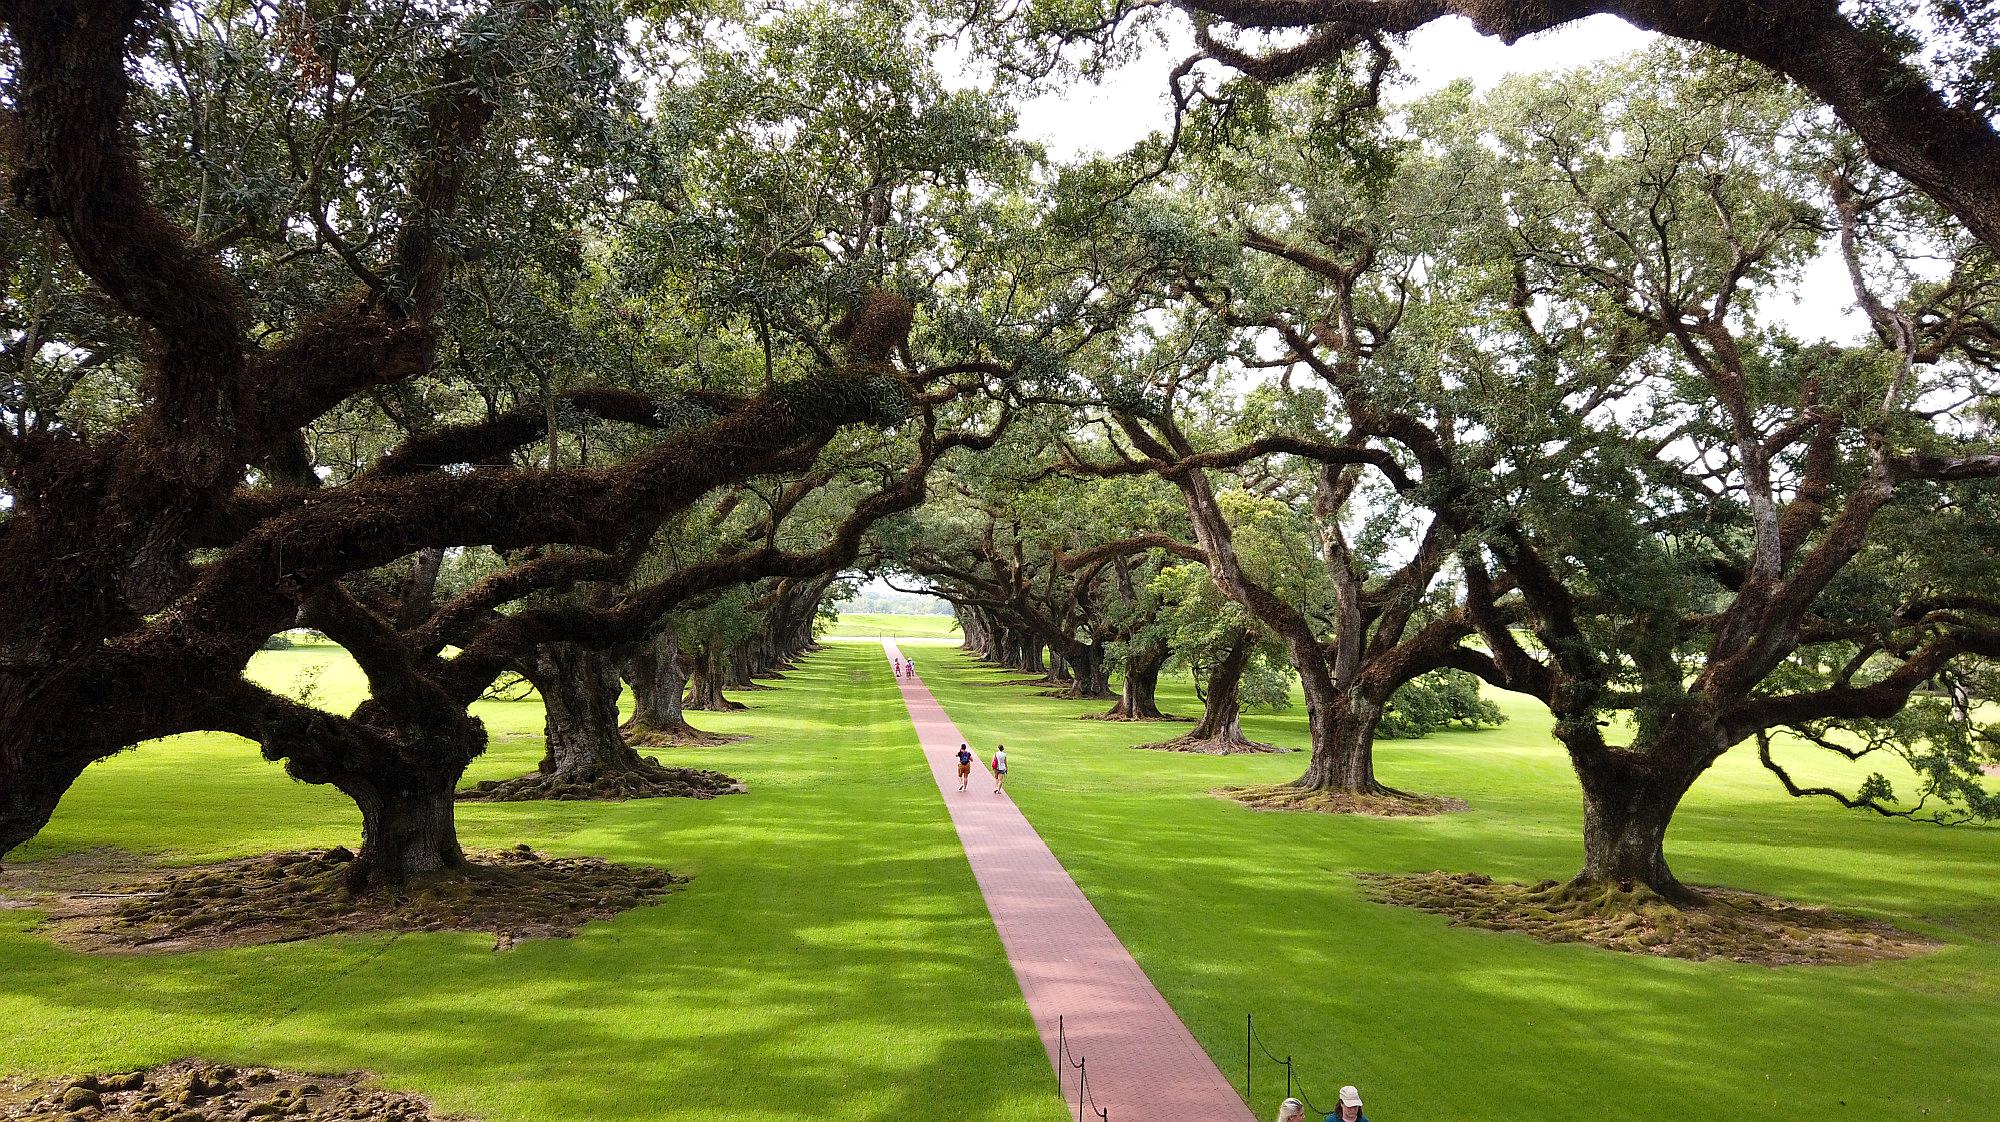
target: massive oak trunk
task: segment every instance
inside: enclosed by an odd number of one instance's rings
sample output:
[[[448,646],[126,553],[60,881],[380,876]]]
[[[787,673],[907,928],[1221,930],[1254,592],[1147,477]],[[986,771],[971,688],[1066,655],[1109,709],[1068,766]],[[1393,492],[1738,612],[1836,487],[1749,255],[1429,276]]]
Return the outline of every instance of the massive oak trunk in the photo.
[[[1106,698],[1110,696],[1109,682],[1110,670],[1101,645],[1092,644],[1078,649],[1068,657],[1067,666],[1071,679],[1066,696],[1082,699]]]
[[[67,790],[74,784],[90,761],[93,753],[51,752],[45,734],[35,723],[11,719],[0,725],[0,775],[6,778],[0,782],[0,858],[33,837],[46,825]]]
[[[1253,653],[1252,637],[1242,633],[1210,668],[1203,691],[1204,711],[1194,730],[1189,735],[1192,740],[1245,743],[1240,724],[1241,709],[1240,694],[1241,682]]]
[[[530,676],[545,705],[545,755],[538,768],[544,774],[566,782],[591,782],[612,775],[639,771],[644,763],[619,734],[618,705],[622,684],[613,659],[607,654],[570,643],[551,643],[537,647]]]
[[[1241,729],[1240,684],[1253,652],[1252,637],[1245,633],[1209,668],[1202,693],[1204,704],[1203,715],[1191,731],[1172,740],[1138,747],[1222,755],[1255,752],[1278,752],[1283,750],[1271,745],[1247,740]]]
[[[668,746],[692,742],[708,742],[719,738],[693,727],[686,720],[682,709],[687,676],[681,666],[678,634],[668,627],[647,642],[627,652],[620,665],[623,676],[632,689],[634,700],[632,716],[619,730],[629,745]]]
[[[1125,664],[1119,702],[1104,715],[1109,719],[1136,720],[1172,720],[1158,708],[1156,697],[1160,673],[1170,653],[1164,642],[1136,647],[1129,653]]]
[[[352,888],[400,884],[414,876],[456,868],[466,864],[455,828],[455,789],[464,767],[410,765],[375,774],[342,778],[334,784],[357,804],[362,814],[362,849],[348,877]]]
[[[1585,863],[1572,882],[1576,887],[1614,885],[1627,889],[1640,884],[1669,899],[1686,900],[1695,896],[1674,877],[1664,855],[1664,837],[1678,806],[1705,766],[1686,759],[1660,758],[1669,754],[1571,746],[1570,753],[1583,793]]]
[[[495,801],[690,797],[705,798],[742,790],[742,784],[721,773],[664,766],[652,757],[640,757],[620,733],[617,705],[622,686],[616,664],[608,654],[567,642],[539,645],[528,671],[545,705],[545,754],[536,773],[507,781],[482,783],[459,796],[465,801]]]
[[[1307,688],[1307,699],[1311,754],[1307,770],[1293,785],[1309,790],[1369,795],[1401,794],[1377,782],[1373,769],[1372,741],[1385,704],[1356,689],[1339,690]]]
[[[721,712],[740,710],[746,707],[726,697],[723,688],[728,671],[726,653],[706,646],[693,660],[685,707],[694,710]]]
[[[1041,673],[1049,670],[1049,664],[1044,661],[1044,652],[1042,643],[1023,632],[1014,631],[1015,652],[1013,667],[1023,671]]]

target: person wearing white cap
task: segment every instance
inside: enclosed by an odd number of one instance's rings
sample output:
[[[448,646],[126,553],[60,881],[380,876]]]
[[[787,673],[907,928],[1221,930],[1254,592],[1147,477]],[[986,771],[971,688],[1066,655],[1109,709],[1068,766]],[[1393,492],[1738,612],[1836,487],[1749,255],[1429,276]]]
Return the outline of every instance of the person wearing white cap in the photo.
[[[1275,1122],[1305,1122],[1304,1105],[1301,1101],[1295,1098],[1288,1098],[1282,1102]]]
[[[1338,1106],[1336,1112],[1326,1116],[1325,1122],[1367,1122],[1366,1116],[1362,1111],[1363,1103],[1357,1088],[1351,1084],[1340,1088],[1338,1095]]]

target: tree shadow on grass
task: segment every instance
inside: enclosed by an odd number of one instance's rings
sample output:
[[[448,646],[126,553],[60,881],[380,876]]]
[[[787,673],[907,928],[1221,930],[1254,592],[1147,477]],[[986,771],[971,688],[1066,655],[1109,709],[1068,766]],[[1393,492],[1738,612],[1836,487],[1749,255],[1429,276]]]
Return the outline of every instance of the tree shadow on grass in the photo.
[[[343,937],[136,961],[80,958],[27,933],[32,913],[0,913],[0,959],[7,963],[0,1018],[27,1030],[10,1040],[5,1067],[47,1073],[134,1066],[187,1054],[316,1070],[371,1069],[389,1084],[431,1095],[443,1110],[490,1119],[746,1119],[793,1113],[853,1120],[926,1116],[1052,1122],[1063,1116],[1052,1073],[894,693],[884,687],[856,698],[830,739],[821,713],[785,713],[775,692],[770,713],[732,719],[760,724],[750,795],[706,804],[468,808],[462,823],[468,844],[525,841],[545,851],[667,866],[695,876],[683,893],[558,940],[528,941],[497,957],[480,936]],[[819,655],[779,689],[844,688],[848,660]],[[824,709],[825,691],[801,699]]]

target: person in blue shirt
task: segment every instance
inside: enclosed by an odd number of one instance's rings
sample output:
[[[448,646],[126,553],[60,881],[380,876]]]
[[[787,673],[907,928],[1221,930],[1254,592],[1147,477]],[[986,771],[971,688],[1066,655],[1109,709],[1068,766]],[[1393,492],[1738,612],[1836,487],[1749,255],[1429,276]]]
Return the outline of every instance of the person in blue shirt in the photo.
[[[966,790],[974,758],[973,754],[965,743],[961,743],[957,753],[958,774],[959,784],[958,790],[962,792]]]
[[[1367,1117],[1363,1112],[1363,1104],[1357,1088],[1351,1084],[1340,1088],[1338,1095],[1338,1104],[1336,1112],[1326,1116],[1324,1122],[1367,1122]]]

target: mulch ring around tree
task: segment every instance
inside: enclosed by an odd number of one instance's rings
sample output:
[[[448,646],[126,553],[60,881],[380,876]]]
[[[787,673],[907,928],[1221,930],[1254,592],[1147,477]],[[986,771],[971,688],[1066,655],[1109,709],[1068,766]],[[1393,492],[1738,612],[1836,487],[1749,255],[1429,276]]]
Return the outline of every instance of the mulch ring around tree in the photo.
[[[256,1122],[261,1119],[313,1122],[358,1119],[424,1122],[443,1119],[424,1098],[371,1086],[365,1074],[311,1075],[258,1067],[241,1068],[184,1059],[141,1071],[50,1080],[0,1080],[0,1122],[79,1122],[83,1120],[143,1120],[147,1122]]]
[[[640,768],[613,772],[581,781],[553,773],[537,773],[502,781],[484,781],[456,795],[460,802],[559,800],[620,801],[651,798],[685,798],[708,799],[723,795],[744,793],[745,785],[739,780],[716,771],[660,765],[655,758],[647,757]]]
[[[743,742],[751,738],[745,734],[722,734],[703,731],[684,724],[677,729],[664,729],[647,726],[628,726],[619,729],[627,747],[637,748],[648,747],[656,748],[707,747]]]
[[[463,868],[414,877],[401,886],[377,888],[357,896],[346,886],[353,855],[343,848],[247,858],[134,881],[111,882],[116,892],[72,893],[54,899],[44,925],[63,943],[99,953],[160,953],[290,941],[336,933],[471,931],[495,933],[497,951],[525,938],[569,936],[586,923],[658,901],[688,879],[662,869],[616,864],[593,858],[548,858],[521,846],[504,852],[474,854]]]
[[[1747,892],[1711,888],[1699,890],[1699,903],[1679,906],[1642,885],[1576,888],[1551,880],[1532,885],[1494,881],[1482,875],[1435,872],[1405,875],[1357,874],[1374,900],[1446,915],[1452,924],[1525,933],[1546,942],[1580,942],[1619,951],[1701,961],[1718,958],[1770,966],[1848,964],[1910,957],[1936,947],[1937,943],[1882,922]]]
[[[1282,784],[1276,785],[1220,788],[1211,793],[1237,802],[1253,810],[1270,811],[1296,811],[1337,814],[1356,814],[1383,817],[1419,817],[1466,811],[1470,805],[1462,799],[1416,794],[1364,794],[1312,790]]]
[[[1166,751],[1210,755],[1281,754],[1296,751],[1295,749],[1244,740],[1236,740],[1225,737],[1197,738],[1190,734],[1165,741],[1132,745],[1133,750]]]

